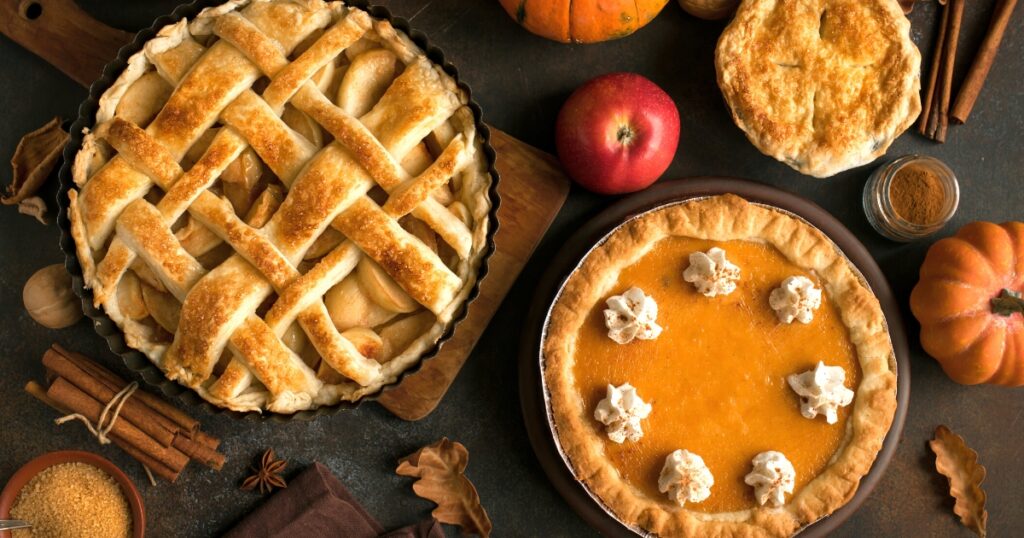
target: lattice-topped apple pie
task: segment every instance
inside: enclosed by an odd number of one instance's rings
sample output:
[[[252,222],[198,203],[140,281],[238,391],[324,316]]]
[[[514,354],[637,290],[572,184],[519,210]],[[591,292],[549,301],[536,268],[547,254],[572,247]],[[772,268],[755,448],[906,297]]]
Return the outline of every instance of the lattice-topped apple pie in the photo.
[[[72,230],[86,285],[132,346],[147,355],[169,378],[192,388],[210,403],[236,410],[267,410],[286,413],[358,399],[395,380],[437,342],[473,289],[487,248],[492,177],[467,94],[407,36],[387,22],[337,1],[233,0],[166,27],[129,59],[126,69],[100,99],[93,130],[87,132],[72,169],[77,188],[69,193]]]

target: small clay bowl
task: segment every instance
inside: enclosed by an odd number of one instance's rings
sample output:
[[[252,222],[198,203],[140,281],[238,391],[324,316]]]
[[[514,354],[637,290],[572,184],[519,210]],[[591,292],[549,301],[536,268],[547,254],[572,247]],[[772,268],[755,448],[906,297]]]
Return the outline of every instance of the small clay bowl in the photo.
[[[10,519],[10,511],[20,491],[31,479],[44,470],[52,466],[65,463],[79,462],[92,465],[106,472],[119,484],[131,510],[133,538],[142,538],[145,533],[145,511],[139,491],[125,473],[107,459],[93,453],[82,451],[57,451],[44,454],[23,465],[10,479],[0,494],[0,519]],[[11,531],[0,531],[0,538],[11,538]]]

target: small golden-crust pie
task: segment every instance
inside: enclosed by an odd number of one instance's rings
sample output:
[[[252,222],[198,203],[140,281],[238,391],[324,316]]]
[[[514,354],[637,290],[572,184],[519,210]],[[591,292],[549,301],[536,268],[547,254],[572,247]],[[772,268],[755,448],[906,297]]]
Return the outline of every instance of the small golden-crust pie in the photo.
[[[733,21],[722,34],[715,53],[718,82],[735,121],[759,150],[805,174],[824,178],[870,162],[884,154],[891,143],[915,121],[920,112],[920,53],[909,36],[910,23],[894,0],[813,0],[801,1],[747,0],[740,6]]]
[[[361,398],[392,382],[436,343],[472,290],[486,250],[492,180],[466,92],[401,31],[339,1],[232,0],[165,27],[128,61],[124,71],[100,99],[94,130],[87,132],[72,169],[76,188],[69,193],[72,231],[86,286],[93,290],[95,301],[123,331],[128,345],[143,352],[171,379],[188,386],[211,403],[235,410],[289,413]]]
[[[578,479],[622,522],[661,536],[789,536],[847,503],[872,465],[893,420],[896,404],[896,365],[886,323],[880,305],[860,275],[827,236],[796,216],[728,195],[670,204],[634,217],[608,235],[571,274],[551,309],[543,342],[543,375],[557,440]],[[840,409],[837,424],[801,416],[799,398],[787,385],[785,376],[809,370],[820,360],[845,368],[847,386],[855,392],[852,404]],[[619,345],[607,337],[602,311],[607,298],[637,285],[658,302],[657,322],[664,330],[654,339]],[[593,413],[608,384],[630,383],[653,408],[642,422],[643,438],[619,444],[611,441]],[[660,468],[667,454],[683,448],[703,457],[715,478],[709,499],[680,507],[657,489]],[[769,450],[781,450],[796,466],[796,488],[780,508],[760,507],[743,479],[755,454]],[[683,276],[688,254],[718,245],[741,270],[736,289],[728,295],[711,298],[699,294]],[[823,290],[823,301],[810,324],[782,324],[769,305],[769,294],[787,275],[803,274]]]

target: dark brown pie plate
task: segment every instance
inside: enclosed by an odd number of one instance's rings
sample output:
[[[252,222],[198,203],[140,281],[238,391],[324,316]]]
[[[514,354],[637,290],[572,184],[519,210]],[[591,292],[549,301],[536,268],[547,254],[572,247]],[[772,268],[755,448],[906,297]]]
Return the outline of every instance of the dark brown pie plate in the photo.
[[[838,220],[822,208],[810,201],[772,186],[745,180],[709,177],[660,182],[646,190],[618,201],[584,224],[559,250],[537,287],[534,300],[527,317],[519,363],[519,385],[522,408],[529,438],[542,467],[556,489],[582,518],[604,536],[619,537],[648,536],[642,529],[629,527],[614,517],[603,504],[576,479],[565,456],[558,447],[543,383],[540,348],[543,329],[554,298],[583,257],[604,237],[630,217],[660,206],[689,199],[728,193],[736,194],[752,202],[772,206],[801,218],[825,233],[863,275],[880,302],[887,322],[897,364],[897,407],[894,420],[876,460],[851,500],[832,514],[806,527],[799,532],[800,537],[824,537],[848,519],[869,496],[882,477],[896,450],[904,425],[908,409],[910,389],[910,362],[906,335],[897,302],[883,273],[862,243]]]
[[[74,184],[71,173],[71,166],[83,140],[82,129],[93,127],[100,96],[109,88],[127,65],[127,59],[142,48],[162,28],[184,18],[192,18],[206,7],[222,4],[225,0],[201,0],[177,7],[171,14],[157,18],[151,26],[137,33],[131,43],[121,48],[116,59],[104,67],[102,76],[90,86],[88,98],[80,105],[78,117],[70,129],[70,139],[63,151],[64,165],[60,168],[57,201],[59,209],[57,223],[61,230],[60,246],[65,255],[65,266],[72,276],[73,290],[81,298],[84,314],[92,319],[95,331],[106,340],[110,349],[121,357],[128,368],[137,373],[150,385],[157,387],[165,396],[176,397],[190,404],[199,406],[213,413],[224,413],[234,418],[251,420],[268,419],[275,421],[308,420],[324,415],[333,414],[343,409],[355,409],[361,402],[379,398],[384,392],[399,385],[405,377],[419,370],[425,361],[436,356],[444,342],[451,338],[458,324],[466,317],[469,305],[479,294],[480,284],[488,273],[488,260],[495,250],[494,235],[498,227],[497,211],[500,203],[497,187],[499,176],[494,166],[495,153],[490,143],[490,130],[483,121],[481,108],[472,98],[470,87],[459,79],[457,68],[445,59],[443,51],[430,43],[424,33],[411,28],[407,20],[393,16],[386,8],[374,6],[363,0],[346,0],[346,4],[366,10],[372,17],[389,21],[397,29],[403,32],[424,51],[429,59],[444,70],[470,98],[469,105],[474,115],[477,132],[481,138],[491,180],[489,194],[492,205],[489,215],[490,226],[476,282],[466,299],[454,315],[450,324],[435,344],[425,352],[417,363],[400,374],[396,381],[354,402],[344,402],[289,414],[232,411],[209,403],[192,390],[167,379],[159,368],[143,354],[127,345],[122,331],[102,310],[94,307],[92,290],[85,289],[81,268],[70,231],[68,192]]]

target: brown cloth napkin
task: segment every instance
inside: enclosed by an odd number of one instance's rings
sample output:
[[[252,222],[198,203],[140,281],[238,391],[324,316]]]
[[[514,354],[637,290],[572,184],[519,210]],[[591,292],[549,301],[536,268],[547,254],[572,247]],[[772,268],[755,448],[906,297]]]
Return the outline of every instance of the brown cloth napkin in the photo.
[[[279,491],[227,533],[225,538],[243,538],[274,537],[290,538],[332,536],[356,538],[445,538],[438,520],[430,519],[411,526],[385,533],[383,528],[358,502],[328,468],[319,463],[314,463],[292,480],[286,489]]]

